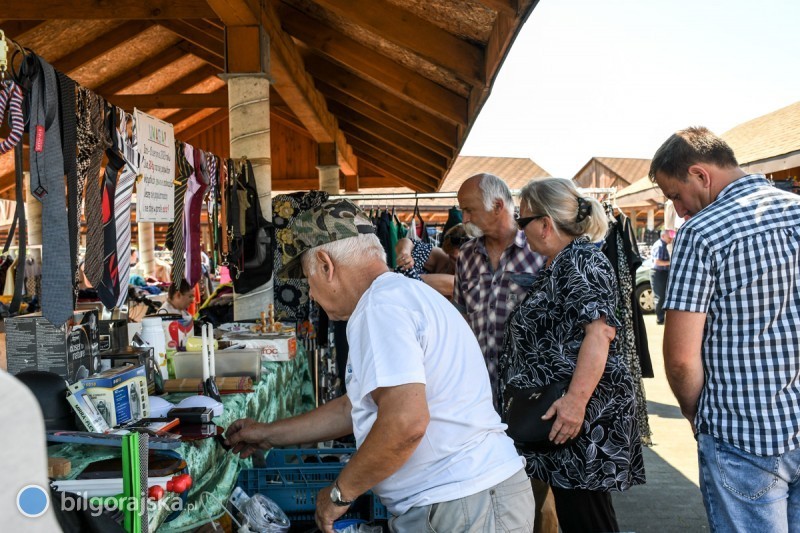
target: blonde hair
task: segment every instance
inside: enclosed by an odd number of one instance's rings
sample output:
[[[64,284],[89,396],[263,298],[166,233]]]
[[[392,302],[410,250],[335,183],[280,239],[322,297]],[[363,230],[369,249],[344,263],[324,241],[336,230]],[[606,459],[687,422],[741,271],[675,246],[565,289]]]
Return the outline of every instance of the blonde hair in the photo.
[[[552,220],[556,232],[563,232],[570,236],[575,237],[587,236],[592,242],[601,241],[605,236],[608,229],[608,223],[605,212],[599,201],[591,197],[583,197],[574,185],[572,181],[560,178],[533,179],[520,190],[520,203],[528,208],[533,215],[546,215]]]

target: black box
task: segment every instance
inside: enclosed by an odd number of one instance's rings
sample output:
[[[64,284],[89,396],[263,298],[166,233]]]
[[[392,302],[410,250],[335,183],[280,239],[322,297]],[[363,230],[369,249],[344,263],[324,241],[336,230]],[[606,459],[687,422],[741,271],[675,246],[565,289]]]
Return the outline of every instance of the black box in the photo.
[[[155,394],[155,370],[153,356],[153,347],[147,347],[137,348],[128,346],[120,350],[100,354],[103,369],[114,368],[127,365],[126,364],[145,367],[145,373],[147,380],[149,394]],[[107,360],[110,364],[104,364]]]
[[[73,320],[63,328],[57,328],[39,314],[24,315],[5,319],[8,373],[14,375],[27,370],[37,370],[51,372],[59,375],[71,383],[88,377],[98,371],[100,366],[97,315],[94,311],[74,312]]]
[[[111,352],[115,352],[123,350],[129,345],[128,334],[127,321],[123,319],[117,320],[100,320],[98,323],[99,349],[101,353]]]

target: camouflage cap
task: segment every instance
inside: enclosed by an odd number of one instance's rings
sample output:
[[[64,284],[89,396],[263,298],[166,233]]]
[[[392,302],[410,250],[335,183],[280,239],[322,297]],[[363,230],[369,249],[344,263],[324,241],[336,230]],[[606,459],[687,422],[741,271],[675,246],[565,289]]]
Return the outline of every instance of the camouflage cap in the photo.
[[[289,233],[278,240],[281,244],[282,250],[283,267],[277,272],[277,276],[281,278],[301,279],[305,277],[302,270],[301,259],[303,253],[315,247],[331,242],[364,234],[376,233],[376,229],[368,217],[359,207],[348,200],[330,200],[311,210],[304,212],[293,221],[285,231]]]

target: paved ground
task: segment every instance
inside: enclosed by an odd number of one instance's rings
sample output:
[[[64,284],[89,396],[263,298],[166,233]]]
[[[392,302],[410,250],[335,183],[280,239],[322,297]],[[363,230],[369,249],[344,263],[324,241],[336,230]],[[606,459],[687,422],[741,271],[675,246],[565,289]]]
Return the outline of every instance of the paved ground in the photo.
[[[624,493],[614,495],[614,503],[621,530],[640,533],[652,532],[667,533],[690,533],[708,531],[708,526],[699,488],[696,444],[687,421],[681,415],[676,401],[670,390],[664,373],[662,353],[663,326],[657,326],[654,315],[646,315],[645,319],[655,378],[644,380],[654,446],[644,450],[647,484],[635,487]]]

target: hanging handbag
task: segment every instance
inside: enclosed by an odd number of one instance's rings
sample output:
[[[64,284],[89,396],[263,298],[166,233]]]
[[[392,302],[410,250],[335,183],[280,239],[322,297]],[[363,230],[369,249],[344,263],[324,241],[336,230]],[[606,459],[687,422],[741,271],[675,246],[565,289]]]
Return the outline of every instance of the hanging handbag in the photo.
[[[508,425],[507,433],[520,449],[533,451],[556,447],[548,437],[552,429],[556,416],[544,421],[542,417],[555,402],[566,394],[570,381],[568,380],[531,388],[519,388],[512,385],[507,385],[503,393],[504,401],[504,422]]]

